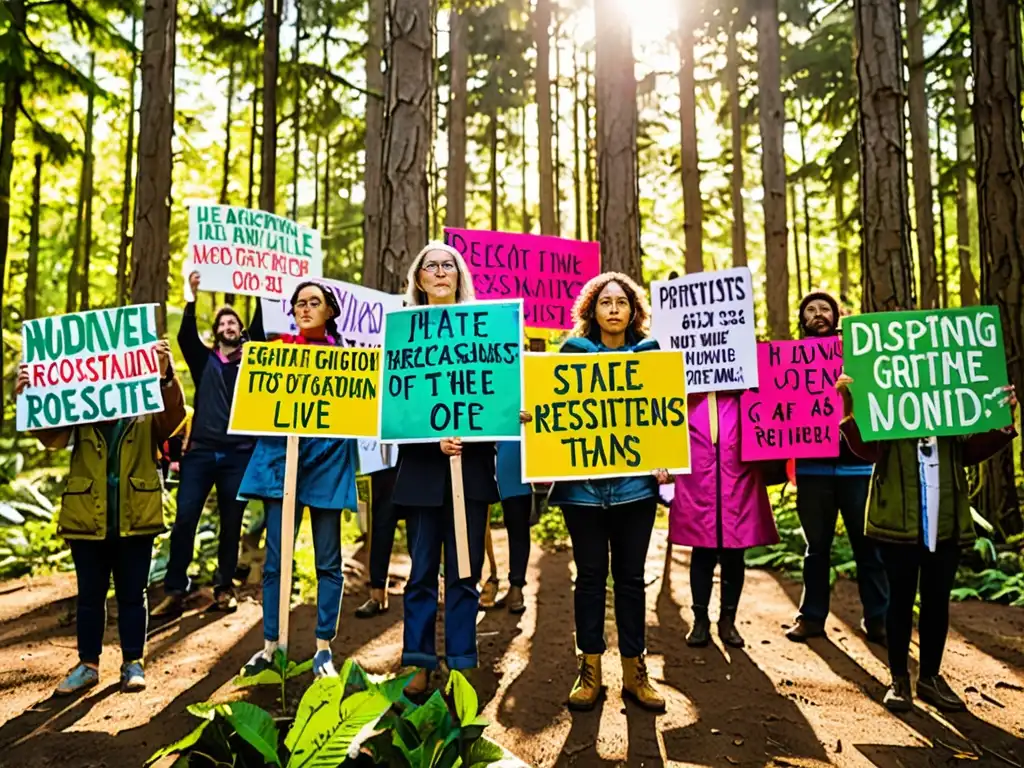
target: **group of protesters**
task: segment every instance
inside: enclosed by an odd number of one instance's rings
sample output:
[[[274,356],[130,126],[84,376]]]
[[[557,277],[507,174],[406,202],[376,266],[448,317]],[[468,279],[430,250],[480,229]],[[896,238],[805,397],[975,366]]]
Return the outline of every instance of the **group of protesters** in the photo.
[[[602,696],[606,593],[610,568],[624,695],[647,710],[664,711],[666,702],[647,672],[645,567],[662,486],[671,486],[669,541],[692,549],[690,569],[693,615],[686,643],[699,649],[710,644],[714,569],[721,568],[717,635],[722,644],[738,650],[746,643],[737,626],[747,549],[779,541],[767,487],[778,480],[779,465],[742,461],[740,392],[715,392],[688,396],[691,474],[673,476],[664,469],[642,476],[558,482],[546,490],[548,505],[562,510],[576,565],[574,597],[578,674],[566,704],[573,710],[593,710]],[[915,694],[943,711],[963,710],[964,703],[939,674],[949,620],[948,605],[962,547],[975,536],[964,468],[996,453],[1017,435],[1013,427],[980,435],[868,442],[861,438],[845,376],[839,384],[845,405],[839,457],[796,462],[797,509],[807,544],[800,612],[786,637],[800,643],[823,635],[829,610],[831,549],[840,512],[855,555],[866,638],[887,647],[891,681],[883,702],[892,712],[909,710],[913,701],[908,664],[915,601],[920,583],[920,672]],[[441,567],[444,561],[445,667],[457,671],[477,667],[477,611],[502,605],[515,615],[524,612],[531,523],[537,519],[537,489],[522,481],[519,444],[464,442],[454,435],[435,443],[401,445],[394,465],[371,474],[370,597],[354,614],[367,620],[388,611],[388,569],[398,520],[405,519],[412,568],[404,592],[404,665],[414,672],[405,691],[412,698],[426,694],[440,659],[434,643]],[[145,687],[146,592],[154,538],[163,528],[159,452],[186,421],[185,399],[165,341],[159,353],[164,410],[157,414],[35,433],[51,449],[74,444],[58,527],[71,546],[78,583],[77,626],[79,661],[56,690],[69,695],[98,684],[108,582],[113,573],[123,660],[120,679],[126,692]],[[183,456],[163,599],[152,611],[163,618],[183,612],[197,527],[211,489],[216,486],[220,533],[213,610],[228,612],[238,609],[233,585],[246,502],[261,500],[266,518],[266,560],[262,570],[264,646],[246,664],[242,674],[257,674],[272,664],[278,643],[286,437],[238,437],[227,430],[244,340],[265,340],[258,303],[248,331],[234,308],[223,307],[214,316],[212,349],[199,336],[194,302],[187,304],[177,340],[195,386],[194,412]],[[358,449],[353,439],[301,438],[297,479],[296,515],[310,511],[317,579],[315,676],[336,676],[331,647],[340,618],[343,589],[341,538],[342,512],[357,508]],[[584,284],[573,309],[574,326],[561,353],[642,353],[659,348],[650,335],[651,312],[645,290],[626,275],[606,272]],[[457,249],[430,242],[410,264],[405,301],[408,306],[461,304],[475,301],[471,271]],[[337,298],[314,280],[300,284],[289,299],[297,333],[277,339],[290,344],[339,345]],[[830,294],[815,291],[800,303],[798,323],[805,338],[837,335],[841,309]],[[470,559],[469,577],[459,575],[450,457],[461,456]],[[499,501],[509,537],[509,589],[501,600],[489,528],[490,508]],[[923,520],[938,504],[938,546],[932,551],[923,540]],[[490,574],[481,587],[485,557],[491,560]],[[28,384],[28,373],[20,371],[18,393]],[[190,276],[193,296],[200,287],[200,275]],[[1010,387],[1005,398],[1014,407],[1017,401]]]

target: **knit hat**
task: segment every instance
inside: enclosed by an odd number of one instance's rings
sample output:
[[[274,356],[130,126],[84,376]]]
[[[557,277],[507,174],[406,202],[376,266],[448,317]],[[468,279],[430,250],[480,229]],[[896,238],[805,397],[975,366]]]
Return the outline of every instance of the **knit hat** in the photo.
[[[829,304],[833,313],[833,327],[828,335],[836,335],[838,331],[840,316],[840,310],[836,299],[826,292],[822,291],[814,291],[806,295],[802,300],[799,307],[798,323],[802,337],[812,336],[805,324],[804,312],[809,303],[816,300],[823,300]]]

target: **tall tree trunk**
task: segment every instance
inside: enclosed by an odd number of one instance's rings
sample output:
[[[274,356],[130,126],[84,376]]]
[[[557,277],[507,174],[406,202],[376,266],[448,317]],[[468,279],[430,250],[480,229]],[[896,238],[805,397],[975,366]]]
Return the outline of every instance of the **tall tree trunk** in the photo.
[[[936,190],[939,218],[939,236],[938,240],[939,250],[938,279],[940,290],[940,306],[947,309],[949,305],[948,286],[949,280],[947,242],[947,229],[945,203],[946,195],[941,186],[941,176],[939,170],[938,159],[942,157],[942,111],[941,106],[936,110],[935,125],[936,142],[935,151],[937,176],[939,180],[939,185]]]
[[[555,233],[555,224],[554,182],[552,152],[552,129],[550,56],[551,0],[536,0],[533,28],[537,53],[537,60],[535,72],[535,85],[538,108],[538,126],[540,219],[541,233],[551,235]]]
[[[30,215],[30,223],[28,257],[26,271],[24,320],[30,320],[38,317],[38,266],[40,239],[41,189],[42,165],[43,157],[41,152],[36,152],[34,159],[34,171],[32,193],[32,205]]]
[[[727,40],[727,87],[729,95],[731,141],[732,157],[731,182],[732,222],[732,262],[734,267],[747,265],[746,231],[743,196],[744,183],[743,150],[744,145],[740,87],[740,60],[737,37],[740,31],[735,15],[730,22]]]
[[[95,94],[90,90],[87,102],[87,113],[85,151],[86,158],[85,193],[84,236],[79,311],[88,311],[90,304],[90,270],[91,266],[94,178],[95,158],[93,149],[95,118]],[[95,69],[96,57],[94,51],[90,55],[89,80],[95,82]]]
[[[459,2],[454,2],[450,17],[450,37],[451,83],[448,108],[448,139],[449,155],[447,167],[446,190],[447,205],[445,222],[448,227],[464,227],[466,222],[467,150],[466,123],[467,117],[467,86],[469,59],[468,53],[468,10]]]
[[[246,207],[252,210],[254,203],[255,173],[255,160],[256,142],[258,131],[258,107],[260,88],[254,72],[254,82],[251,103],[251,126],[249,142]]]
[[[490,227],[492,231],[500,230],[498,217],[499,205],[498,170],[498,119],[497,110],[492,108],[488,116],[488,135],[490,207]]]
[[[848,303],[851,284],[849,270],[849,244],[847,233],[843,180],[837,176],[835,184],[835,207],[837,248],[837,267],[840,285],[840,298],[843,303]]]
[[[531,229],[531,222],[529,214],[528,201],[528,145],[526,140],[527,132],[527,107],[524,105],[521,111],[521,122],[520,129],[522,138],[520,143],[521,153],[521,214],[522,218],[521,227],[523,233],[529,233]]]
[[[16,121],[22,102],[21,90],[23,78],[18,75],[16,67],[5,76],[2,112],[0,116],[0,306],[6,307],[4,296],[5,287],[3,277],[6,273],[6,267],[9,242],[10,217],[11,180],[14,159],[13,148],[16,131]],[[21,45],[21,39],[24,34],[26,17],[25,13],[24,0],[8,0],[6,6],[10,16],[10,33],[15,36],[15,45]],[[2,361],[5,346],[0,335],[0,361]],[[0,428],[3,424],[3,410],[0,406]],[[0,391],[2,388],[2,372],[0,372]],[[4,399],[0,392],[0,400]]]
[[[368,42],[366,50],[366,80],[367,84],[366,111],[364,194],[364,244],[363,285],[377,288],[381,278],[382,172],[386,82],[382,66],[382,54],[385,44],[386,16],[387,0],[368,0]],[[330,177],[328,172],[325,182],[325,198],[329,206],[329,191]],[[324,222],[325,234],[329,224],[328,213],[325,208]],[[328,145],[328,167],[331,152]]]
[[[957,152],[956,195],[958,260],[960,272],[960,298],[962,306],[973,306],[978,304],[978,284],[972,266],[971,227],[969,209],[969,188],[968,163],[971,158],[971,117],[967,101],[966,78],[964,67],[954,67],[953,75],[954,87],[954,107],[957,136]]]
[[[234,57],[229,64],[228,86],[226,98],[225,133],[225,140],[222,167],[222,180],[219,201],[223,206],[228,204],[228,195],[231,172],[231,148],[232,122],[232,111],[235,89],[235,78],[236,74]]]
[[[580,146],[580,118],[579,79],[580,73],[578,57],[578,48],[574,43],[573,54],[573,96],[572,100],[573,110],[572,124],[573,128],[573,173],[575,238],[578,242],[583,239],[582,204],[582,190]]]
[[[807,178],[807,172],[801,173],[800,185],[804,223],[804,252],[806,260],[807,291],[813,290],[814,280],[812,273],[812,239],[809,194]],[[805,170],[808,162],[806,147],[806,127],[804,123],[804,111],[802,99],[798,98],[796,102],[797,112],[799,145],[801,157],[801,165]],[[794,207],[793,219],[796,220],[797,214]]]
[[[920,276],[919,308],[933,308],[938,306],[938,295],[931,169],[931,155],[929,145],[929,125],[926,89],[926,62],[924,54],[924,42],[925,22],[921,15],[920,0],[906,0],[907,38],[907,51],[909,59],[909,118],[910,122],[916,230]]]
[[[382,259],[378,266],[377,289],[398,293],[404,285],[408,267],[415,255],[427,241],[429,220],[427,164],[431,136],[432,62],[433,17],[431,0],[390,0],[388,22],[389,44],[382,175],[381,242]]]
[[[800,229],[798,212],[796,186],[795,184],[788,185],[789,203],[789,216],[794,223],[793,232],[793,244],[798,296],[802,297],[805,293],[803,283],[803,269],[800,248]]]
[[[687,274],[703,271],[703,254],[702,250],[703,232],[703,216],[700,186],[698,139],[696,132],[696,92],[694,50],[695,14],[698,10],[694,4],[683,4],[680,8],[680,20],[678,33],[681,136],[681,169],[683,192],[685,251],[685,266]]]
[[[554,43],[555,65],[555,75],[552,83],[554,94],[554,104],[552,122],[554,193],[553,201],[554,209],[554,234],[561,236],[562,232],[561,190],[562,168],[559,137],[560,133],[561,101],[561,60],[560,51],[561,21],[558,14],[559,8],[556,2],[554,9],[554,26],[552,38]]]
[[[789,278],[786,203],[786,173],[783,143],[785,111],[781,87],[781,54],[779,34],[778,0],[757,0],[756,22],[758,35],[758,80],[760,129],[762,140],[762,175],[766,257],[765,262],[766,273],[773,277],[766,282],[766,296],[768,328],[772,339],[790,339]]]
[[[584,142],[585,180],[586,192],[585,197],[586,209],[587,241],[594,241],[596,232],[595,221],[595,214],[596,210],[594,198],[595,178],[595,141],[592,114],[592,106],[594,102],[594,96],[592,84],[592,68],[590,64],[590,51],[585,53],[585,67],[584,71],[585,83],[583,108],[584,112]]]
[[[300,154],[301,143],[302,91],[302,79],[300,69],[300,60],[302,31],[302,0],[295,0],[296,11],[295,38],[293,53],[294,85],[293,108],[293,159],[292,202],[291,217],[293,221],[298,221],[299,183],[301,172]]]
[[[80,170],[75,223],[72,238],[70,258],[70,263],[67,276],[65,313],[71,313],[77,311],[81,276],[82,243],[83,239],[85,219],[85,204],[87,196],[87,183],[89,159],[88,154],[84,151]],[[91,138],[87,129],[85,143],[91,143]]]
[[[971,45],[974,81],[973,108],[980,231],[981,285],[983,303],[999,307],[1010,380],[1020,392],[1024,392],[1024,242],[1020,239],[1024,229],[1024,125],[1021,118],[1021,24],[1019,7],[1015,0],[971,0],[968,4],[971,22]],[[985,463],[982,473],[981,513],[997,526],[1005,537],[1024,531],[1015,485],[1014,458],[1009,447]]]
[[[133,166],[135,154],[135,91],[138,63],[136,54],[132,52],[132,65],[129,78],[129,104],[121,210],[121,221],[117,265],[117,278],[115,304],[122,307],[127,300],[128,272],[128,249],[131,238],[129,229],[130,223],[132,190],[133,186]],[[136,44],[138,19],[136,12],[132,10],[132,45]]]
[[[324,182],[324,197],[323,216],[322,239],[326,252],[326,245],[330,236],[331,168],[332,147],[330,133],[325,139]],[[364,234],[364,263],[365,261],[365,250],[367,247]],[[364,213],[364,233],[366,229],[365,216]]]
[[[263,58],[263,92],[261,146],[261,176],[259,202],[262,210],[274,213],[276,206],[277,103],[277,91],[280,54],[279,33],[282,0],[264,0],[264,11],[263,34],[264,41]]]
[[[622,272],[641,282],[643,278],[639,249],[639,221],[637,155],[637,85],[635,77],[631,30],[623,8],[614,0],[595,0],[596,30],[596,63],[598,190],[600,215],[598,227],[603,266],[606,270]]]

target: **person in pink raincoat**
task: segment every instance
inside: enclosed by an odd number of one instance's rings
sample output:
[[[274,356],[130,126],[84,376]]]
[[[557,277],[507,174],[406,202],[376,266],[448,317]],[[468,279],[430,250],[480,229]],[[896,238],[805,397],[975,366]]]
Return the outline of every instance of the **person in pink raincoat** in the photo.
[[[721,606],[718,628],[719,638],[728,646],[740,648],[745,644],[734,623],[744,580],[746,548],[776,543],[779,539],[760,464],[742,462],[740,456],[740,393],[721,393],[697,394],[687,398],[692,474],[676,476],[674,497],[670,509],[669,538],[672,544],[692,547],[690,580],[695,620],[685,642],[692,647],[704,647],[710,642],[709,606],[716,564],[721,564]]]

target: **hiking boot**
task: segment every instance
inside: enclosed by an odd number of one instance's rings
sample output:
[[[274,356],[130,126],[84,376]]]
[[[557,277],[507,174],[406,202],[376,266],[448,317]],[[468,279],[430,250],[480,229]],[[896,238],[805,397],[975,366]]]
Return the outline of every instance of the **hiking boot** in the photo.
[[[737,649],[745,647],[745,641],[738,631],[735,624],[735,614],[730,612],[723,612],[718,622],[717,629],[719,637],[725,645]]]
[[[496,577],[490,577],[485,584],[480,593],[479,606],[480,610],[489,610],[495,607],[500,584]]]
[[[687,646],[692,647],[706,647],[710,641],[710,621],[706,609],[695,608],[693,624],[685,639]]]
[[[577,711],[590,711],[594,709],[603,694],[601,662],[602,658],[601,654],[580,654],[578,661],[579,674],[570,693],[567,705],[570,710]]]
[[[323,649],[316,652],[313,658],[313,666],[314,678],[317,679],[328,677],[338,677],[338,673],[333,664],[333,657],[332,652],[328,649]]]
[[[883,647],[887,647],[887,636],[885,616],[869,619],[862,619],[860,625],[861,629],[867,637],[868,641],[874,643]]]
[[[175,618],[181,615],[184,609],[184,595],[173,593],[168,593],[160,603],[152,609],[150,617],[166,619]]]
[[[524,613],[526,609],[524,596],[522,587],[516,586],[511,586],[506,596],[505,600],[506,606],[509,612],[514,615],[519,615]]]
[[[246,664],[239,673],[243,677],[251,677],[257,675],[263,671],[273,668],[273,664],[271,659],[265,657],[263,650],[255,654]]]
[[[58,686],[55,691],[55,695],[62,696],[67,696],[75,694],[97,685],[99,680],[99,675],[97,666],[82,663],[75,666]]]
[[[630,699],[645,709],[654,712],[664,712],[666,708],[666,703],[664,699],[650,681],[643,655],[635,658],[622,657],[623,679],[623,687],[622,691],[624,698]]]
[[[123,663],[121,669],[121,689],[124,693],[141,691],[146,688],[146,684],[143,664],[141,660],[136,660]]]
[[[825,623],[802,617],[798,617],[795,623],[786,633],[786,638],[794,642],[805,642],[810,639],[825,636]]]
[[[388,608],[387,604],[371,597],[355,610],[355,614],[356,618],[363,619],[373,618],[387,612]]]
[[[918,680],[916,689],[917,695],[920,699],[934,706],[942,712],[961,712],[966,710],[966,706],[963,700],[958,697],[941,675],[935,675],[928,677],[922,677]]]
[[[884,706],[891,712],[897,713],[908,712],[913,708],[913,703],[909,676],[894,676],[891,684],[884,695],[883,702]]]
[[[214,601],[209,610],[224,613],[234,613],[238,608],[238,602],[234,590],[230,588],[226,588],[215,592]]]
[[[411,699],[422,696],[427,692],[429,683],[429,671],[424,668],[419,668],[404,690],[404,694]]]

